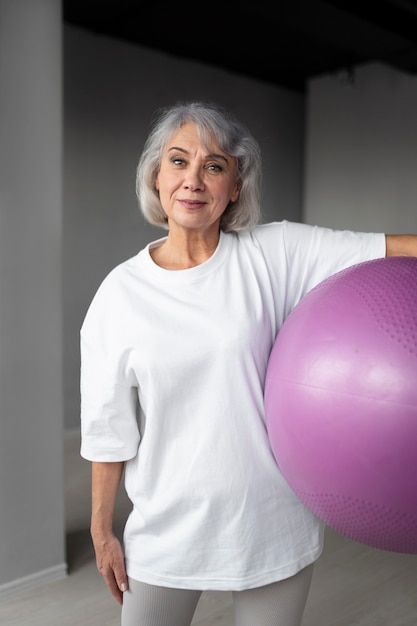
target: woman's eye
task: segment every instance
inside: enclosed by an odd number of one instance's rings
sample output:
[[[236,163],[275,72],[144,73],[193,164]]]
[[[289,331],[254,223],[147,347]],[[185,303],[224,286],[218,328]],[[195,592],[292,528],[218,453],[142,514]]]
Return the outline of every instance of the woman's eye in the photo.
[[[176,157],[177,158],[173,158],[171,161],[174,165],[178,165],[179,166],[184,164],[184,160],[180,158]]]
[[[209,164],[207,167],[208,169],[212,171],[220,172],[224,169],[218,164]]]

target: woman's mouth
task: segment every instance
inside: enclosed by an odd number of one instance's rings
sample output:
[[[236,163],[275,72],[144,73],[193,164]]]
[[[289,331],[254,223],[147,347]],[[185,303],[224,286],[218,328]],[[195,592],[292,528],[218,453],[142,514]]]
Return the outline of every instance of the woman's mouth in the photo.
[[[201,201],[184,199],[182,199],[178,201],[183,207],[193,210],[198,209],[204,206],[205,202]]]

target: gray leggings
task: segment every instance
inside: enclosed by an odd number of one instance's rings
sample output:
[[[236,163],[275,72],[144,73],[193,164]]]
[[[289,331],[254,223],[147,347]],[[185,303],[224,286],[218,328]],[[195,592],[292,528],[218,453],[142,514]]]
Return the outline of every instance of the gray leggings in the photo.
[[[300,626],[310,586],[313,570],[312,564],[292,577],[266,586],[233,593],[235,626]],[[191,626],[193,616],[202,591],[175,589],[149,585],[129,578],[129,590],[124,593],[121,626]]]

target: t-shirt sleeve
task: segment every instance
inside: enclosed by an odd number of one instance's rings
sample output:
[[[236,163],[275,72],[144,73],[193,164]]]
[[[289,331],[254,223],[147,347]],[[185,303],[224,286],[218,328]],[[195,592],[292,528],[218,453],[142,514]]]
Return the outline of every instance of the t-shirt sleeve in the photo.
[[[314,287],[328,277],[346,268],[362,262],[384,257],[386,253],[385,233],[360,232],[348,230],[340,230],[294,222],[284,221],[262,226],[256,231],[256,237],[261,246],[271,273],[273,282],[285,290],[285,315]],[[282,291],[279,297],[284,297]]]
[[[121,316],[120,294],[115,292],[109,279],[100,287],[88,310],[80,332],[81,369],[80,378],[81,404],[81,456],[90,461],[110,462],[125,461],[135,456],[140,439],[137,416],[137,383],[130,362],[131,351],[123,335],[123,320]]]
[[[360,232],[348,230],[336,230],[328,228],[288,222],[286,226],[285,246],[289,267],[297,267],[299,275],[297,284],[292,285],[292,289],[297,293],[297,289],[302,289],[298,297],[302,297],[317,284],[333,274],[356,264],[385,256],[386,250],[385,235],[381,233]]]

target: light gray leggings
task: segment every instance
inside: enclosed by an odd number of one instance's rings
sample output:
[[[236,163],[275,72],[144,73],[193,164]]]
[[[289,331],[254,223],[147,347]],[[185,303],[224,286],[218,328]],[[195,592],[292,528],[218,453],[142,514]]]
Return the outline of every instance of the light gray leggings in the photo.
[[[313,570],[312,564],[292,577],[266,586],[233,593],[235,626],[300,626],[310,586]],[[198,591],[168,588],[149,585],[129,578],[129,590],[124,593],[121,626],[190,626],[202,591]]]

